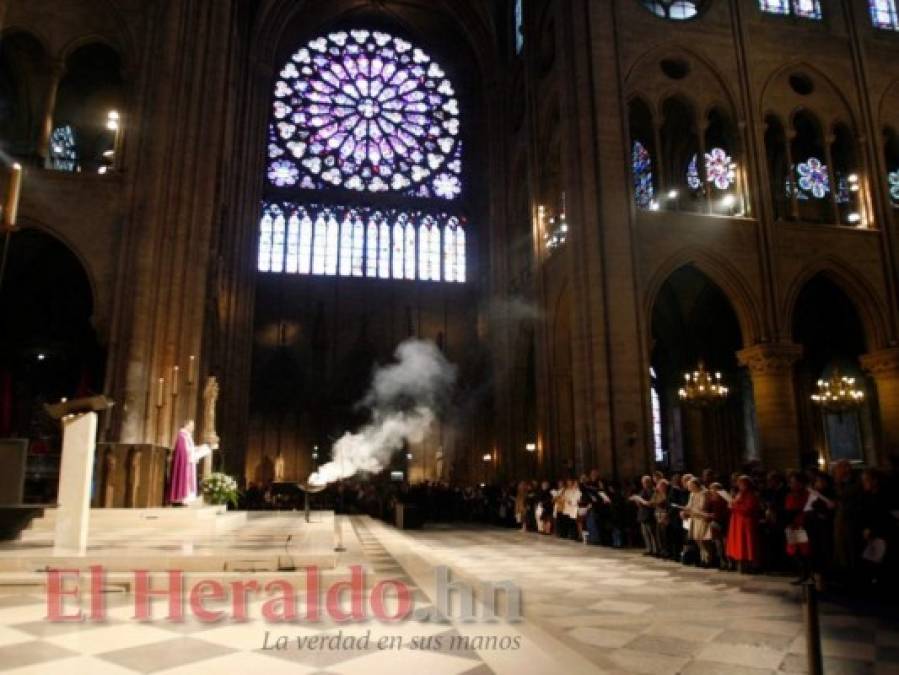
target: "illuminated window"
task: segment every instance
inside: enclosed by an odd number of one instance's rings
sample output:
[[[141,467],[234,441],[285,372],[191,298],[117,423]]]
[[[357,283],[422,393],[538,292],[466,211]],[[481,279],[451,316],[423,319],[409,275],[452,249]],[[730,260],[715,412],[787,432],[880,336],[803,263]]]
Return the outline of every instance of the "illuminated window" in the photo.
[[[897,16],[896,0],[869,0],[869,6],[872,24],[877,28],[891,30],[899,30],[899,16]]]
[[[655,15],[663,18],[675,20],[684,20],[694,18],[698,13],[702,3],[695,0],[642,0],[644,6]]]
[[[77,168],[77,149],[73,129],[69,124],[55,128],[52,132],[50,140],[49,156],[51,168],[59,171],[74,172]]]
[[[265,200],[260,221],[258,271],[437,281],[447,264],[441,236],[451,215],[441,211],[458,200],[462,192],[462,149],[459,100],[445,72],[429,55],[405,40],[380,31],[361,29],[335,32],[313,39],[291,56],[276,77],[268,137]],[[340,203],[340,190],[363,196],[363,206],[351,210]],[[376,210],[383,192],[395,196],[390,209]],[[408,201],[407,208],[393,208],[396,196]],[[464,270],[465,260],[452,263]],[[462,232],[457,215],[454,228]]]
[[[799,17],[818,20],[822,18],[822,14],[820,4],[820,0],[760,0],[760,7],[763,12],[788,16],[791,15]]]
[[[524,45],[523,5],[523,0],[515,0],[514,9],[515,50],[517,55],[522,52]]]
[[[661,403],[655,371],[651,367],[650,371],[651,381],[650,395],[651,393],[651,404],[652,426],[654,455],[655,461],[660,462],[664,460],[664,452],[663,433]]]
[[[635,201],[638,208],[649,209],[653,203],[654,193],[651,156],[641,141],[634,141],[632,152],[632,165]]]

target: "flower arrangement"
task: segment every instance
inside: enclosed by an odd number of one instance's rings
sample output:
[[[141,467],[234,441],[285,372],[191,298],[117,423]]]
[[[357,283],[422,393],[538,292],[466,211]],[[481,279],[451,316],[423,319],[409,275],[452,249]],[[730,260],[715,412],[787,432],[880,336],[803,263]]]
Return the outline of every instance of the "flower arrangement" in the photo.
[[[236,507],[238,502],[238,490],[237,483],[234,478],[222,473],[213,473],[201,480],[201,491],[203,496],[206,501],[214,505],[221,505],[230,504]]]

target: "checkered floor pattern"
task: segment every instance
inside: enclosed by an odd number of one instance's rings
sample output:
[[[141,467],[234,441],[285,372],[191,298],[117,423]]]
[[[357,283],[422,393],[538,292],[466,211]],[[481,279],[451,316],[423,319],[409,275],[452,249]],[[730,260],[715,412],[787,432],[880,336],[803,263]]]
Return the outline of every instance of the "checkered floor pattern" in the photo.
[[[414,580],[426,579],[435,565],[449,565],[455,577],[472,582],[512,580],[522,588],[525,620],[519,627],[528,637],[530,648],[568,665],[558,672],[726,674],[797,673],[805,671],[801,610],[796,591],[780,578],[750,577],[686,568],[623,552],[504,530],[456,527],[404,533],[364,517],[353,517],[345,531],[347,551],[339,569],[323,582],[345,577],[348,565],[363,564],[372,580],[391,578],[403,581],[412,590],[416,611],[433,612],[433,599]],[[0,590],[0,673],[81,675],[238,673],[363,675],[472,675],[544,673],[528,663],[536,651],[507,655],[505,662],[475,650],[409,649],[412,639],[443,638],[444,645],[464,628],[451,623],[409,621],[398,623],[268,625],[259,620],[259,606],[251,603],[249,623],[206,624],[189,619],[179,625],[160,620],[145,625],[132,621],[133,599],[110,593],[106,623],[48,623],[44,598],[40,594]],[[899,674],[899,623],[875,612],[822,604],[825,673]],[[266,633],[291,637],[338,633],[342,628],[344,635],[360,637],[370,631],[370,648],[347,650],[262,649]],[[374,648],[379,637],[401,636],[402,652]]]
[[[472,581],[510,579],[522,588],[525,618],[593,662],[601,672],[753,675],[806,672],[804,633],[798,589],[786,579],[703,570],[648,558],[632,551],[620,551],[514,531],[452,528],[410,533],[414,546]],[[825,673],[899,674],[899,613],[888,608],[852,607],[821,603],[821,617]]]

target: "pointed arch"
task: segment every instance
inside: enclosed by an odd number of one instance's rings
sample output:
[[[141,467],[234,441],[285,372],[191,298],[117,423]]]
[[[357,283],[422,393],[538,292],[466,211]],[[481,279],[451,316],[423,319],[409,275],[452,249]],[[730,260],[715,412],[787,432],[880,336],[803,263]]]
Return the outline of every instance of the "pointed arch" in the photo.
[[[781,312],[784,326],[789,330],[792,339],[792,326],[798,300],[803,289],[813,278],[822,275],[836,285],[851,301],[861,321],[867,347],[869,351],[885,347],[890,343],[890,329],[884,317],[889,316],[885,299],[862,275],[849,264],[835,256],[826,256],[807,264],[792,280],[784,297]]]
[[[678,251],[661,264],[651,276],[646,288],[644,300],[644,317],[650,317],[661,289],[669,277],[680,268],[692,265],[718,286],[730,302],[739,322],[744,345],[748,346],[760,341],[763,336],[763,318],[759,308],[761,304],[757,299],[749,283],[738,270],[724,259],[693,247],[689,247]]]

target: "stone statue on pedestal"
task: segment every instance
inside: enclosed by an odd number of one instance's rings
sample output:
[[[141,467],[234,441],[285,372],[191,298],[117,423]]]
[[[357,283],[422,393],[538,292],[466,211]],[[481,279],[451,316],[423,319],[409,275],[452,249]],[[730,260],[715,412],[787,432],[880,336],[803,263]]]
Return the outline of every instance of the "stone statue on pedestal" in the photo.
[[[216,431],[216,405],[219,393],[219,386],[216,377],[208,376],[203,393],[203,441],[207,444],[214,450],[218,449],[220,440]],[[212,453],[203,459],[203,475],[206,476],[210,474],[212,470]]]

